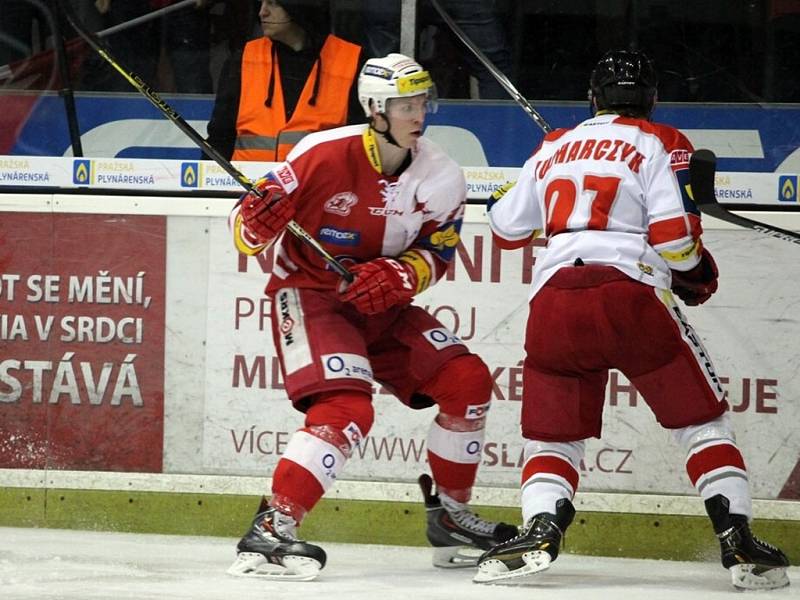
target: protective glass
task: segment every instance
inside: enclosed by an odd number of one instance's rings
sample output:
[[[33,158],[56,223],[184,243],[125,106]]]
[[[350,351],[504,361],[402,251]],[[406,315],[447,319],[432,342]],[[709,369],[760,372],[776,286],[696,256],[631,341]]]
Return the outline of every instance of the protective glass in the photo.
[[[397,98],[389,98],[386,103],[386,113],[390,118],[402,120],[411,120],[424,118],[426,114],[436,112],[438,108],[436,96],[436,92],[435,87],[430,89],[425,93],[413,96]]]

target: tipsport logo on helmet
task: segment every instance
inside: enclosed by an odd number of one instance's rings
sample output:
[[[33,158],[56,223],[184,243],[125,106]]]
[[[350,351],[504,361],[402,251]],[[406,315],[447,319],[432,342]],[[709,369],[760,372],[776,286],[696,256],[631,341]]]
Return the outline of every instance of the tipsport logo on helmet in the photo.
[[[397,88],[399,93],[404,95],[425,92],[433,86],[433,82],[430,74],[426,71],[420,71],[422,72],[415,73],[402,77],[397,80]]]

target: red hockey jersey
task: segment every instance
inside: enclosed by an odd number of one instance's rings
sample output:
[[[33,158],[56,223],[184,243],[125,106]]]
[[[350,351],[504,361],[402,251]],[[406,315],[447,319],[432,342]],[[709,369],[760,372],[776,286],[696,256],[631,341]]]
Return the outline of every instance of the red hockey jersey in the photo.
[[[432,141],[420,137],[407,168],[398,176],[383,175],[374,133],[367,125],[353,125],[315,133],[307,136],[291,151],[286,160],[266,175],[281,185],[296,204],[295,222],[311,235],[332,255],[344,265],[363,262],[383,256],[394,257],[413,247],[430,266],[432,284],[443,275],[458,243],[466,198],[466,184],[461,168]],[[275,267],[267,288],[267,294],[286,287],[322,289],[336,289],[341,278],[307,245],[290,234],[285,234],[277,240]],[[247,242],[236,206],[230,220],[238,249],[253,254],[265,249]]]

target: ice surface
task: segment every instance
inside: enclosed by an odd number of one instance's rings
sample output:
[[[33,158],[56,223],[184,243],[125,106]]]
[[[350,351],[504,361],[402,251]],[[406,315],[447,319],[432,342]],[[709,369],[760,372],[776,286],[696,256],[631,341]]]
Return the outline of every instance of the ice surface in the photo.
[[[230,600],[367,600],[517,600],[605,600],[697,600],[730,599],[734,593],[728,574],[718,562],[708,563],[601,558],[562,554],[550,570],[522,585],[489,587],[471,583],[472,569],[443,570],[432,567],[430,548],[324,543],[329,563],[315,582],[275,582],[229,576],[224,572],[234,559],[236,539],[40,529],[0,528],[0,600],[66,599],[73,600]],[[789,572],[795,586],[779,590],[755,593],[759,600],[769,598],[800,599],[800,567],[792,567]]]

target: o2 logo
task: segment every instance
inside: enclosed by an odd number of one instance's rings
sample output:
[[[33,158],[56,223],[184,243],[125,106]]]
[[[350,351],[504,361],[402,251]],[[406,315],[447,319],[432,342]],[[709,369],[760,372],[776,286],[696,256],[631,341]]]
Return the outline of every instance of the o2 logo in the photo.
[[[464,345],[460,338],[445,328],[435,328],[424,332],[423,334],[428,341],[432,345],[438,350],[441,350],[450,346],[457,345]]]
[[[339,353],[335,354],[322,355],[321,358],[325,379],[354,378],[372,383],[373,378],[371,367],[368,360],[364,357],[359,355],[347,353]]]
[[[471,440],[467,445],[466,449],[466,453],[470,456],[480,456],[482,445],[480,441],[476,440]]]
[[[336,467],[337,461],[335,456],[331,453],[327,453],[321,457],[321,464],[325,473],[327,477],[333,480],[337,479],[337,471]]]

